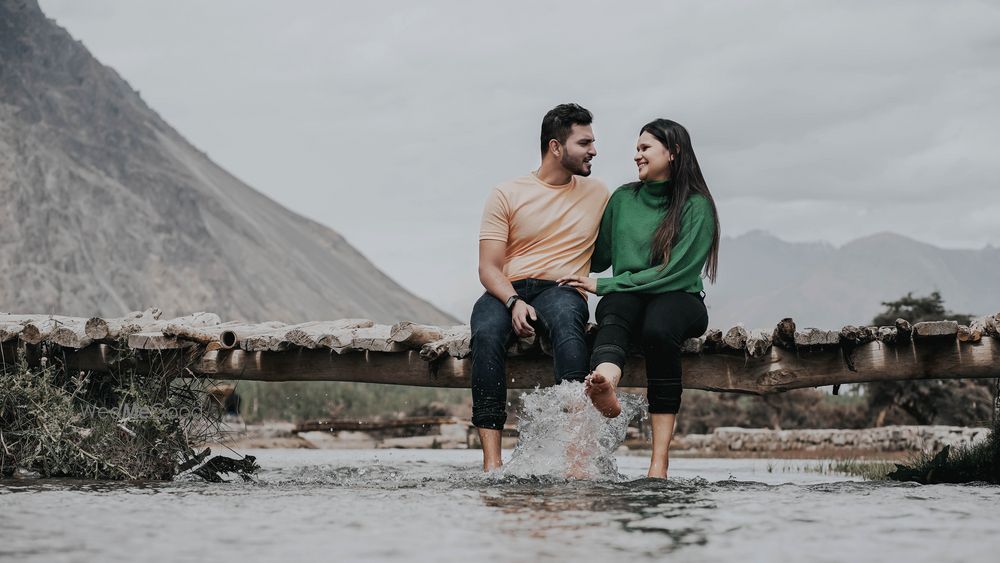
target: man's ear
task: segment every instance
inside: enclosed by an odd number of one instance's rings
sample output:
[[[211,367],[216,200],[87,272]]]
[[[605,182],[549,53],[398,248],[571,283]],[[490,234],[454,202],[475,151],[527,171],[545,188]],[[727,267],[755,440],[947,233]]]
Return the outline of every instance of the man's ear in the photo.
[[[559,157],[561,156],[562,146],[556,139],[549,139],[549,150],[554,156]]]

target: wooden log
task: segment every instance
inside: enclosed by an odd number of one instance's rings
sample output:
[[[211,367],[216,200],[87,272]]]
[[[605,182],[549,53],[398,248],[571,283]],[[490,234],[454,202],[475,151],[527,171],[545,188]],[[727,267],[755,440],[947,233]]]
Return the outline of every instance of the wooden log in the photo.
[[[1000,337],[1000,313],[993,315],[988,315],[983,318],[983,323],[984,333],[992,337],[996,338]]]
[[[407,321],[403,321],[392,326],[390,337],[393,341],[401,344],[410,349],[420,349],[423,345],[443,339],[448,329],[440,327],[418,324]]]
[[[969,332],[967,341],[972,342],[977,342],[981,340],[984,335],[989,336],[985,328],[985,316],[971,320],[969,327]],[[961,332],[960,334],[960,340],[961,338]]]
[[[752,357],[761,357],[768,353],[772,345],[772,334],[762,329],[754,329],[749,332],[745,343],[747,354]]]
[[[330,349],[339,354],[347,353],[352,350],[351,346],[354,339],[356,329],[341,329],[324,336],[320,342],[321,346]]]
[[[879,342],[890,343],[895,343],[897,339],[897,331],[896,327],[882,326],[877,328],[876,334],[876,338]]]
[[[86,319],[74,317],[58,316],[50,316],[48,318],[25,322],[24,327],[19,336],[21,340],[29,344],[37,344],[43,341],[48,340],[53,331],[62,326],[70,326],[78,323],[84,324]]]
[[[840,330],[839,337],[839,341],[842,345],[847,344],[851,346],[855,346],[861,344],[864,340],[865,332],[863,328],[858,327],[851,325],[847,325]]]
[[[730,349],[740,351],[745,351],[747,339],[749,334],[747,330],[742,325],[737,325],[728,330],[722,340],[723,344]]]
[[[245,351],[252,352],[265,352],[263,351],[275,352],[287,350],[293,344],[288,340],[287,335],[294,330],[307,328],[319,323],[316,321],[281,326],[271,330],[267,330],[245,336],[239,343],[239,348]]]
[[[447,355],[447,340],[444,339],[429,343],[422,346],[418,356],[427,362],[433,362]]]
[[[701,354],[704,348],[705,337],[688,338],[682,343],[681,352],[685,354]]]
[[[4,313],[0,313],[0,324],[24,325],[28,323],[41,321],[49,318],[53,315],[18,314]]]
[[[141,332],[155,323],[160,319],[162,312],[156,308],[150,308],[143,311],[131,312],[123,317],[106,319],[98,317],[93,317],[86,322],[85,333],[91,340],[111,340],[126,337],[130,334]]]
[[[87,336],[85,328],[86,326],[86,319],[79,319],[62,324],[52,331],[49,337],[50,341],[60,346],[77,349],[86,347],[92,342],[91,338]]]
[[[441,416],[426,416],[422,417],[410,417],[398,419],[380,420],[323,420],[302,422],[296,425],[293,432],[298,433],[302,432],[323,431],[333,432],[344,431],[377,431],[402,428],[424,427],[437,426],[448,424],[467,424],[463,420],[455,417]]]
[[[161,331],[165,336],[169,336],[202,344],[207,344],[214,341],[218,341],[222,332],[235,327],[246,326],[248,324],[241,321],[233,321],[209,326],[192,326],[182,323],[168,323]]]
[[[24,325],[19,322],[9,322],[5,321],[0,323],[0,343],[1,343],[17,339],[24,328]]]
[[[238,321],[208,326],[193,326],[186,324],[169,323],[162,331],[164,335],[171,336],[201,344],[217,343],[219,348],[227,349],[235,347],[245,338],[252,335],[281,329],[286,324],[276,321],[252,324]]]
[[[471,328],[467,326],[459,326],[447,331],[442,339],[423,345],[419,355],[427,361],[434,361],[446,355],[456,358],[464,357],[471,353]],[[518,339],[512,347],[512,355],[519,355],[526,349],[534,345],[534,340]]]
[[[346,331],[349,335],[353,329],[368,328],[375,326],[374,321],[367,319],[341,319],[341,320],[304,325],[300,325],[286,333],[286,338],[291,344],[311,349],[320,348],[337,348],[332,342],[339,344],[341,340],[340,336]]]
[[[373,325],[375,326],[364,328],[359,328],[354,331],[350,348],[354,350],[376,352],[399,352],[407,349],[402,344],[391,339],[391,325]]]
[[[913,334],[914,338],[940,337],[945,336],[955,337],[958,330],[958,324],[956,321],[946,320],[942,321],[918,322],[913,325]]]
[[[153,331],[151,332],[143,332],[130,334],[127,338],[127,344],[129,348],[137,350],[172,350],[185,348],[196,345],[193,342],[166,335],[159,331]]]
[[[712,352],[719,350],[723,347],[722,341],[723,337],[721,330],[715,329],[709,329],[704,336],[705,340],[703,346],[703,350],[707,352]]]
[[[794,340],[796,347],[815,347],[839,345],[840,339],[840,331],[826,331],[811,327],[795,333]]]
[[[787,350],[791,350],[795,349],[795,342],[796,324],[792,318],[785,318],[778,322],[772,334],[772,340],[773,344]]]
[[[871,341],[869,332],[862,327],[858,327],[851,325],[847,325],[840,330],[839,337],[839,342],[843,355],[844,360],[849,370],[856,371],[854,360],[854,350],[861,344]],[[838,394],[839,389],[839,385],[835,385],[833,391],[834,395]]]
[[[912,339],[912,325],[907,320],[900,318],[895,320],[896,334],[896,343],[901,344],[910,342]]]
[[[844,362],[840,348],[825,347],[788,351],[772,346],[770,354],[757,358],[731,354],[684,355],[682,359],[685,387],[717,391],[765,394],[800,388],[879,381],[1000,377],[1000,340],[986,339],[976,345],[944,339],[924,339],[905,350],[875,342],[860,345],[853,352],[854,372]],[[239,350],[209,352],[191,368],[195,374],[221,379],[243,379],[272,381],[303,380],[356,381],[439,387],[468,387],[471,361],[444,356],[428,363],[415,352],[332,355],[322,350],[297,349],[281,353],[249,353]],[[508,385],[513,389],[553,384],[551,359],[544,356],[508,358]],[[629,361],[621,387],[645,387],[644,361]]]
[[[448,354],[450,356],[457,359],[461,359],[467,357],[471,352],[471,332],[467,332],[449,340],[447,348]],[[539,340],[539,347],[541,345],[540,338]]]
[[[169,325],[180,331],[182,326],[192,329],[218,325],[222,323],[217,314],[200,312],[164,321],[157,321],[145,327],[143,332],[128,334],[127,343],[130,348],[142,350],[165,350],[185,348],[196,344],[188,340],[181,339],[163,332]]]
[[[970,327],[965,325],[958,325],[957,337],[960,342],[967,342],[972,341],[973,337],[973,333]],[[978,336],[977,341],[981,338],[981,331]]]

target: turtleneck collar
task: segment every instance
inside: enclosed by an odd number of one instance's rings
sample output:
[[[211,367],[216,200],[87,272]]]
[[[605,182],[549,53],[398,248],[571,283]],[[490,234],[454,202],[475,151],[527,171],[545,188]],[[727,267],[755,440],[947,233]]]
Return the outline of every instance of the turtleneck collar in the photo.
[[[671,180],[667,179],[668,180],[648,181],[642,182],[640,192],[644,195],[659,200],[663,198],[669,199],[673,192],[673,188]]]

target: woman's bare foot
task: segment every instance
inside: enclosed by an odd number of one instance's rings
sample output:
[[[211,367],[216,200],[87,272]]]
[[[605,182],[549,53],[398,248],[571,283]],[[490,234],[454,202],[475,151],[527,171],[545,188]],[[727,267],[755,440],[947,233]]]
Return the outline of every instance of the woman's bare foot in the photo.
[[[585,383],[585,392],[590,398],[593,404],[601,414],[608,418],[616,418],[621,412],[621,407],[615,392],[615,388],[612,382],[602,374],[596,371],[587,376]]]
[[[651,462],[648,472],[647,476],[650,478],[663,479],[667,479],[667,464],[655,462]]]
[[[648,477],[653,478],[666,479],[669,465],[669,450],[676,421],[676,414],[664,413],[652,413],[650,417],[652,430],[652,447]]]

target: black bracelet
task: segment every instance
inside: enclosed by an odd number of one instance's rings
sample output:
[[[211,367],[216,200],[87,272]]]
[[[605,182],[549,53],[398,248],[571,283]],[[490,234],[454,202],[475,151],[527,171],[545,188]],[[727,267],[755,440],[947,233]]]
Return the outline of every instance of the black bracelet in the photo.
[[[516,294],[508,298],[505,304],[508,311],[512,311],[513,308],[517,301],[521,300],[521,297]]]

